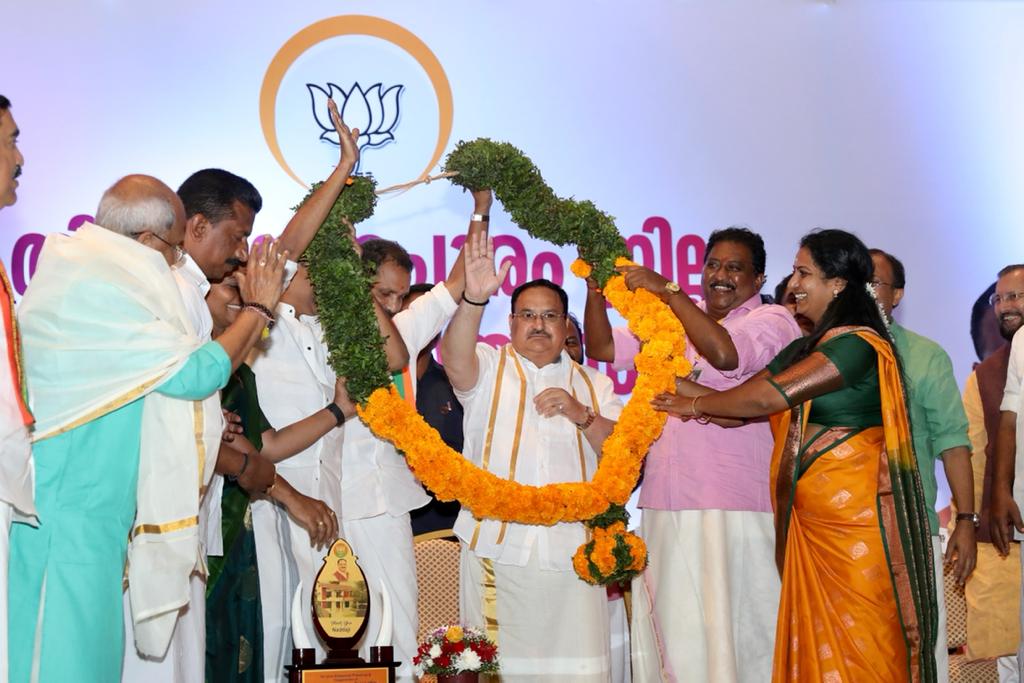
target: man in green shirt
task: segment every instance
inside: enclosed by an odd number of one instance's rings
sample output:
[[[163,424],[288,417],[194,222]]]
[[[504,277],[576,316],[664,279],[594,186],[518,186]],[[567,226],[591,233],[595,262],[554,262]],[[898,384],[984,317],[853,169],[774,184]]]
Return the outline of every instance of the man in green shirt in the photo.
[[[914,449],[918,460],[922,485],[927,500],[935,563],[937,585],[942,586],[943,574],[938,516],[935,511],[937,492],[935,461],[941,459],[958,512],[956,526],[948,542],[945,563],[954,563],[954,575],[962,585],[975,567],[977,553],[975,534],[977,516],[974,511],[974,493],[968,424],[948,354],[935,342],[902,327],[892,319],[892,312],[903,299],[905,284],[905,268],[897,258],[879,249],[871,249],[875,270],[872,282],[876,298],[886,317],[902,364],[909,406]],[[948,680],[948,657],[946,641],[946,618],[942,589],[937,592],[939,599],[939,627],[936,648],[937,669],[940,681]]]

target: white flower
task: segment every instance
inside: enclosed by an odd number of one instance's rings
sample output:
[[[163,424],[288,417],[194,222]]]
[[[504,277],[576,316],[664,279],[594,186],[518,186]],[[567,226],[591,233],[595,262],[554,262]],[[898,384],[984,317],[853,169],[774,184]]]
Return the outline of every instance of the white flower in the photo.
[[[439,644],[435,643],[431,647],[428,654],[431,659],[436,658],[440,656],[442,652],[441,648]]]
[[[478,654],[471,649],[467,648],[457,657],[453,663],[457,671],[477,671],[480,669],[482,662]]]

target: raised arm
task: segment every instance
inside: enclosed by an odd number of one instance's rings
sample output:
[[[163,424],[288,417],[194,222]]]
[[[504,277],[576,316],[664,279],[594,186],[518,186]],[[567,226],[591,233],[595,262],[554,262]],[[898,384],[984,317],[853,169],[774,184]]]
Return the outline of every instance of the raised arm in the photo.
[[[453,387],[460,391],[468,391],[476,385],[479,369],[475,349],[484,308],[492,295],[497,291],[511,267],[510,260],[503,263],[499,272],[495,270],[493,241],[484,232],[471,234],[464,247],[465,290],[455,314],[441,342],[441,349],[446,371]]]
[[[330,116],[339,138],[341,150],[339,162],[331,174],[297,210],[287,225],[279,240],[281,247],[296,255],[301,255],[314,237],[341,193],[359,158],[359,151],[356,141],[359,134],[358,129],[350,130],[344,123],[333,100],[328,100]]]
[[[661,297],[669,306],[684,327],[687,339],[702,357],[718,370],[733,370],[739,365],[738,352],[727,330],[695,304],[685,292],[679,291],[670,292],[664,288],[669,281],[660,274],[641,266],[624,266],[617,269],[625,275],[625,282],[631,291],[641,287]]]
[[[493,202],[493,195],[490,189],[472,191],[474,210],[467,231],[467,237],[445,281],[445,285],[455,301],[460,301],[464,291],[465,283],[465,255],[466,245],[474,234],[487,234],[489,223],[489,215]],[[478,217],[484,217],[483,220],[477,220]]]
[[[603,293],[592,278],[587,278],[587,295],[584,314],[584,346],[587,357],[597,361],[612,362],[615,356],[615,348],[612,330]]]

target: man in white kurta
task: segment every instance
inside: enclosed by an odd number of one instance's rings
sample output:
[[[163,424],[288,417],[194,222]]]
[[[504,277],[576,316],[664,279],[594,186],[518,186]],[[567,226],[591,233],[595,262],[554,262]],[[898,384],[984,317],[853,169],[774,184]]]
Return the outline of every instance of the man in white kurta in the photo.
[[[565,349],[567,301],[564,291],[546,279],[523,284],[512,293],[511,343],[498,350],[476,341],[483,309],[506,275],[508,267],[495,274],[492,249],[481,236],[474,236],[467,247],[465,296],[441,345],[446,368],[465,413],[465,456],[476,465],[504,478],[531,485],[590,480],[595,472],[601,445],[612,429],[622,407],[608,378],[572,361]],[[610,681],[611,667],[606,589],[584,583],[572,569],[571,555],[587,540],[584,526],[579,522],[542,526],[478,519],[464,507],[454,529],[463,544],[461,562],[461,613],[467,624],[486,627],[501,652],[503,681]]]
[[[29,432],[32,418],[27,408],[21,374],[21,359],[14,307],[14,293],[2,263],[0,263],[0,385],[0,664],[0,683],[7,682],[7,594],[8,536],[13,519],[34,520],[35,510],[33,499],[33,473]],[[18,128],[10,111],[10,102],[0,95],[0,209],[16,202],[17,178],[20,174],[24,160],[17,146]]]
[[[282,506],[267,498],[252,501],[251,508],[258,560],[264,644],[264,676],[267,681],[281,681],[284,665],[290,663],[293,643],[290,620],[291,601],[296,587],[302,583],[302,613],[308,638],[318,649],[318,658],[325,653],[316,637],[309,609],[314,579],[321,566],[324,553],[312,546],[309,534]],[[336,378],[327,361],[327,352],[319,320],[314,314],[297,312],[294,302],[282,300],[277,309],[277,324],[251,363],[256,379],[261,409],[270,424],[279,430],[321,410],[334,400]],[[345,429],[334,429],[304,450],[277,463],[278,473],[302,494],[324,501],[340,520],[342,511],[340,499],[342,445]]]
[[[393,445],[375,436],[361,420],[354,420],[346,425],[346,436],[342,451],[343,475],[341,488],[344,513],[342,520],[343,534],[351,545],[375,594],[383,581],[389,594],[393,613],[392,643],[396,661],[402,662],[397,679],[412,681],[411,661],[416,652],[418,628],[417,590],[410,512],[428,503],[429,498]],[[421,350],[438,334],[454,313],[456,304],[446,284],[442,282],[417,300],[406,310],[396,313],[392,320],[405,343],[413,363]],[[366,659],[380,627],[381,609],[372,610],[367,630],[360,648],[361,656]],[[403,390],[416,392],[416,374],[414,370],[402,373]]]

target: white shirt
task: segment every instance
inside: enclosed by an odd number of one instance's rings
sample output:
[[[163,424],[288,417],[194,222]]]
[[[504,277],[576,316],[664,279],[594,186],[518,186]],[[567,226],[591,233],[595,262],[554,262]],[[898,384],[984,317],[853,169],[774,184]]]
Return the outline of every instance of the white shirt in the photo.
[[[213,320],[205,299],[210,290],[210,283],[197,263],[186,253],[182,261],[171,269],[175,282],[180,291],[187,319],[198,336],[204,344],[212,339]],[[211,454],[207,448],[207,464],[204,470],[206,483],[200,504],[199,533],[206,555],[223,556],[222,517],[221,503],[223,487],[223,477],[214,472],[217,450]],[[204,411],[207,433],[223,432],[224,420],[219,407],[219,392],[207,400],[210,407]],[[212,407],[215,399],[218,406]]]
[[[342,498],[346,519],[363,519],[386,513],[397,516],[426,505],[431,500],[409,469],[403,456],[399,454],[392,444],[375,436],[361,420],[353,420],[345,424],[346,435],[343,452]],[[415,363],[419,353],[442,329],[455,313],[458,305],[452,297],[445,284],[441,282],[435,285],[432,290],[415,300],[409,308],[396,314],[392,320],[404,340],[411,360],[410,373],[415,392],[416,379]]]
[[[1013,337],[1003,398],[999,410],[1014,412],[1016,416],[1016,443],[1015,476],[1013,488],[1013,497],[1018,506],[1024,511],[1024,336],[1023,327],[1017,331]],[[1024,536],[1015,531],[1015,537],[1019,540],[1024,540]]]
[[[487,455],[487,470],[500,477],[531,485],[591,480],[597,467],[597,456],[587,440],[571,421],[563,416],[541,417],[532,401],[543,390],[554,387],[561,388],[602,416],[616,421],[623,407],[610,379],[588,367],[574,363],[564,350],[557,361],[539,368],[508,345],[499,350],[480,342],[475,350],[480,368],[476,385],[468,391],[455,391],[464,408],[464,456],[481,468]],[[525,566],[535,550],[540,569],[570,572],[572,555],[587,538],[581,522],[563,523],[549,526],[508,523],[490,519],[478,520],[464,507],[455,525],[455,533],[477,556],[508,565]],[[513,453],[517,424],[519,432],[519,449]],[[485,455],[485,444],[490,441],[491,453]],[[488,439],[490,424],[494,434]],[[499,403],[493,404],[495,392]]]
[[[33,468],[31,456],[31,440],[27,429],[24,424],[14,391],[16,384],[10,364],[8,363],[7,330],[0,331],[0,502],[10,504],[18,515],[15,519],[24,519],[24,516],[34,517],[35,513],[33,498]],[[0,325],[4,324],[0,319]]]
[[[269,423],[278,430],[316,413],[333,401],[335,390],[335,375],[328,363],[328,352],[324,341],[322,328],[316,316],[297,315],[293,306],[280,302],[277,307],[277,323],[252,360],[251,366],[256,378],[259,404]],[[340,518],[341,452],[345,429],[333,429],[306,449],[277,463],[278,472],[301,493],[324,501]]]
[[[194,327],[196,334],[204,343],[211,340],[212,336],[213,321],[207,305],[205,299],[210,290],[210,284],[206,276],[191,256],[186,253],[182,262],[171,269],[181,293],[187,316]]]

